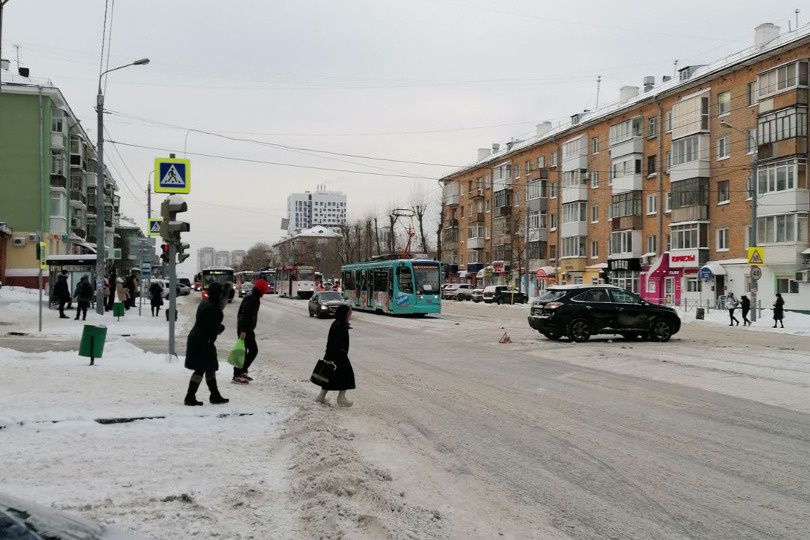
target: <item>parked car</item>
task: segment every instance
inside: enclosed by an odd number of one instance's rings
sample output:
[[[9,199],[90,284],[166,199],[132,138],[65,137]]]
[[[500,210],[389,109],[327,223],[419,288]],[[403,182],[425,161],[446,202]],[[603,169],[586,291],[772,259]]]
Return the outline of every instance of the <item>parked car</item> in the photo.
[[[322,318],[330,316],[334,317],[336,309],[341,305],[346,305],[347,303],[340,292],[334,291],[322,291],[313,295],[308,302],[308,309],[310,317],[316,316]]]
[[[176,285],[176,292],[177,296],[181,296],[190,295],[191,289],[188,285],[187,285],[178,281]]]
[[[476,303],[479,303],[483,301],[483,288],[475,288],[471,293],[471,300]]]
[[[455,298],[455,294],[458,288],[459,284],[453,283],[443,284],[441,291],[441,299],[451,299]]]
[[[573,341],[584,342],[593,334],[618,334],[627,339],[648,338],[653,341],[665,342],[680,330],[681,321],[674,308],[649,303],[633,293],[615,286],[605,285],[570,285],[550,287],[532,304],[528,318],[529,325],[549,339],[556,340],[566,336]]]
[[[250,294],[253,288],[253,283],[249,281],[245,281],[239,289],[239,297],[241,298],[245,296]]]
[[[169,299],[169,284],[168,280],[160,278],[152,278],[149,285],[150,289],[152,284],[157,283],[161,286],[162,290],[161,295],[163,299]],[[143,291],[145,298],[149,298],[150,294],[148,290]]]
[[[457,301],[470,300],[473,289],[470,284],[459,284],[455,294],[455,298]]]
[[[177,281],[182,284],[188,286],[190,290],[191,288],[192,290],[193,286],[190,279],[188,278],[178,278]]]
[[[485,287],[482,293],[482,298],[485,303],[494,303],[501,304],[505,303],[509,304],[528,303],[528,296],[522,292],[503,285],[498,285],[496,286],[489,286]]]

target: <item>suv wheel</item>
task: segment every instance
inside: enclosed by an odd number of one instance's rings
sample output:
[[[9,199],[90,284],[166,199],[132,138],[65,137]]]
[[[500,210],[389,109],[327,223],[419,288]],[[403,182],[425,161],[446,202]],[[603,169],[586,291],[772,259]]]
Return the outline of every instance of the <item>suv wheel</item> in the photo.
[[[668,342],[672,335],[672,327],[668,321],[659,318],[654,320],[650,328],[650,340],[657,342]]]
[[[579,342],[584,342],[588,340],[591,334],[591,330],[588,322],[584,319],[576,319],[570,323],[568,327],[568,336],[572,341]]]

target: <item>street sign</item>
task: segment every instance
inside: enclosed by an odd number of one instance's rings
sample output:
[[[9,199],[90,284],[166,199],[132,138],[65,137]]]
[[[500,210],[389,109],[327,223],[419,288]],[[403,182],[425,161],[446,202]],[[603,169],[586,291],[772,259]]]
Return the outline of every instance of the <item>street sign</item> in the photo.
[[[760,279],[762,276],[762,271],[760,267],[759,266],[755,266],[751,268],[750,275],[752,281],[756,281]]]
[[[711,269],[705,266],[699,269],[698,274],[698,278],[702,280],[709,280],[713,278],[714,278],[714,274]]]
[[[761,247],[749,247],[747,252],[748,256],[748,264],[753,266],[754,265],[764,265],[764,249]]]
[[[154,181],[154,191],[157,193],[167,193],[186,194],[190,193],[190,160],[185,159],[167,158],[155,158]]]
[[[160,225],[163,219],[157,218],[149,218],[148,223],[148,236],[160,236]]]
[[[151,262],[147,261],[143,261],[141,267],[141,272],[142,276],[147,277],[151,275],[152,266]]]

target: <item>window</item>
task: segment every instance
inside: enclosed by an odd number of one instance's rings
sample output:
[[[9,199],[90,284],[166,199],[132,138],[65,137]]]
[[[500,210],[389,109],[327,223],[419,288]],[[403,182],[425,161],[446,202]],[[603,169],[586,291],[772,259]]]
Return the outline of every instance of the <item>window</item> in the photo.
[[[640,191],[634,191],[612,196],[612,217],[637,216],[641,216],[642,214],[641,202],[642,194]]]
[[[676,139],[709,130],[709,98],[707,94],[703,94],[682,100],[674,105],[673,110],[673,125],[672,136]]]
[[[758,82],[759,98],[767,97],[791,88],[798,86],[806,86],[808,83],[807,70],[807,61],[797,61],[781,66],[759,75]]]
[[[717,246],[716,251],[729,251],[729,228],[717,229]]]
[[[776,277],[776,292],[784,294],[798,294],[799,290],[798,283],[791,278],[783,277]]]
[[[490,188],[491,186],[491,175],[488,171],[485,176],[485,186],[486,188]]]
[[[686,277],[686,292],[699,292],[699,281],[697,277]]]
[[[594,188],[598,188],[599,182],[599,173],[596,171],[589,171],[588,174],[590,177],[591,183],[591,187]]]
[[[753,154],[756,149],[756,142],[757,138],[756,129],[750,129],[746,131],[746,154]]]
[[[757,192],[761,194],[775,192],[807,188],[806,163],[795,160],[786,160],[758,166],[757,174]]]
[[[544,220],[545,215],[538,211],[529,212],[528,217],[528,225],[529,229],[541,229],[545,228]]]
[[[540,168],[545,168],[545,156],[539,156],[537,159],[537,167]]]
[[[562,205],[562,223],[581,222],[586,221],[586,202],[576,202],[574,203],[567,203]]]
[[[673,111],[671,110],[666,113],[666,121],[665,119],[666,127],[666,132],[668,133],[672,131],[673,115]]]
[[[611,245],[610,250],[611,254],[625,253],[629,253],[633,251],[632,241],[633,235],[633,230],[625,230],[623,231],[616,231],[611,234]]]
[[[527,188],[527,199],[530,200],[539,198],[543,197],[547,197],[547,184],[545,180],[537,180],[528,183]]]
[[[551,153],[551,167],[556,167],[557,165],[557,153],[556,151]]]
[[[483,223],[475,223],[468,227],[468,231],[467,239],[478,238],[484,238],[484,227]]]
[[[685,249],[708,248],[708,223],[688,223],[681,225],[671,225],[670,234],[671,249]]]
[[[591,255],[590,253],[591,258],[598,258],[598,241],[592,241],[591,244]]]
[[[647,196],[647,215],[653,215],[657,213],[657,194],[651,194]]]
[[[549,197],[552,198],[556,198],[557,196],[557,183],[552,181],[549,185]]]
[[[760,245],[770,243],[800,243],[807,242],[807,232],[808,218],[806,213],[801,214],[788,214],[762,217],[758,217],[757,222],[757,243]]]
[[[557,225],[557,215],[555,214],[550,214],[550,228],[552,229],[556,229]]]
[[[683,138],[672,142],[672,151],[670,168],[676,166],[686,163],[696,161],[700,159],[699,150],[699,135],[694,135],[689,137]]]
[[[766,114],[760,116],[758,120],[757,134],[758,138],[757,141],[759,145],[765,144],[791,138],[807,136],[807,107],[789,107],[784,109]]]
[[[567,142],[563,144],[562,153],[563,151],[563,159],[565,160],[573,157],[577,157],[587,153],[586,147],[587,141],[583,136],[581,136],[573,140]]]
[[[656,236],[654,235],[648,235],[647,238],[647,253],[656,253]]]
[[[526,175],[528,175],[531,171],[531,162],[530,160],[526,160],[524,166],[524,170]]]
[[[672,208],[672,196],[671,192],[667,192],[665,196],[665,213],[670,213]]]
[[[576,169],[576,170],[564,172],[562,174],[562,187],[577,187],[581,185],[585,184],[585,175],[587,172],[580,169]]]
[[[583,236],[574,236],[572,237],[567,237],[562,239],[561,257],[586,257],[586,245],[587,237]]]
[[[598,205],[592,205],[591,208],[591,222],[596,224],[599,220],[598,215]]]
[[[67,218],[67,198],[65,193],[52,191],[50,195],[50,217]]]
[[[518,164],[514,164],[516,165],[512,165],[512,174],[513,178],[519,178],[520,176],[520,165]]]
[[[52,123],[51,131],[54,133],[64,133],[64,110],[57,108],[53,108],[51,112],[51,125]]]
[[[557,246],[555,245],[550,245],[548,246],[549,252],[549,259],[552,260],[556,260],[557,256]]]
[[[641,159],[636,159],[629,157],[620,161],[616,161],[612,164],[611,171],[611,178],[614,179],[641,173]]]
[[[651,155],[653,156],[648,156],[647,161],[647,176],[651,176],[656,174],[656,160],[657,156],[655,155]]]
[[[609,144],[612,146],[631,139],[635,137],[642,137],[642,117],[636,117],[615,125],[610,126],[609,135]]]
[[[729,114],[731,111],[731,95],[730,91],[719,93],[718,98],[718,116]]]
[[[672,199],[672,204],[675,209],[687,207],[703,206],[708,205],[708,201],[709,185],[708,178],[694,178],[672,183],[671,187]]]
[[[756,82],[752,82],[747,84],[747,106],[751,106],[757,103],[756,86]]]
[[[730,188],[728,180],[718,182],[717,190],[717,194],[718,204],[727,203],[730,201]]]
[[[598,154],[599,152],[599,138],[597,137],[593,137],[592,140],[592,153],[594,154]]]
[[[653,137],[657,136],[657,117],[651,117],[648,119],[647,134],[648,137]]]
[[[729,143],[729,136],[728,135],[717,138],[717,159],[719,160],[728,158],[730,154]]]

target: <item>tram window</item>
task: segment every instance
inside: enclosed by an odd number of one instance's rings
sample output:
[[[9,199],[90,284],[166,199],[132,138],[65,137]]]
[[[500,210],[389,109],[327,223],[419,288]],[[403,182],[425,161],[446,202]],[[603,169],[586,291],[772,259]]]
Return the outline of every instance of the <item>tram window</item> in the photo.
[[[404,266],[397,269],[397,278],[399,286],[399,290],[404,293],[413,294],[413,288],[412,275],[409,267]]]
[[[387,289],[388,275],[388,268],[383,268],[381,269],[374,269],[374,282],[373,286],[375,291],[384,291]]]

